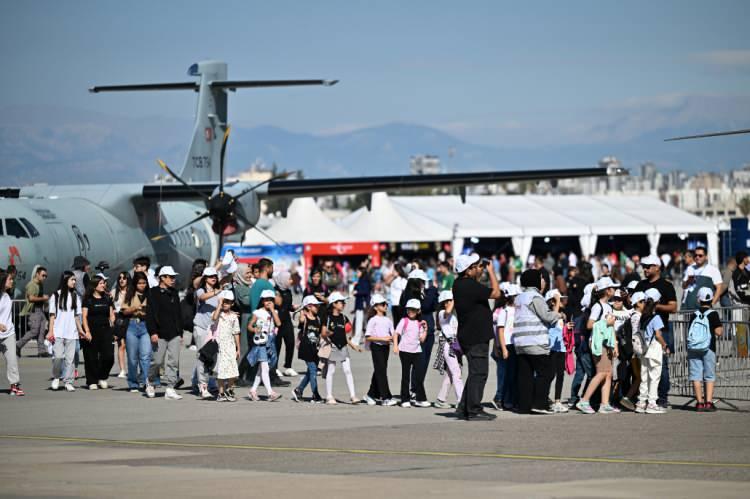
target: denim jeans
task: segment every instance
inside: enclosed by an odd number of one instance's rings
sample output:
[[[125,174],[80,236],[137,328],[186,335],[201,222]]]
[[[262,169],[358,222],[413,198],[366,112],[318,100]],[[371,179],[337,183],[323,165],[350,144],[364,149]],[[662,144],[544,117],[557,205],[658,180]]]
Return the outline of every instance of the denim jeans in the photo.
[[[301,394],[309,383],[313,394],[318,393],[317,378],[317,364],[314,362],[306,362],[307,371],[301,380],[298,386],[299,391]]]
[[[129,389],[138,388],[140,384],[145,386],[150,366],[152,353],[152,346],[150,337],[146,328],[145,321],[138,321],[131,319],[128,326],[126,334],[126,347],[128,370],[127,378]]]
[[[497,367],[497,387],[494,399],[502,401],[505,406],[516,406],[518,402],[517,387],[517,361],[514,345],[506,345],[509,354],[507,359],[503,359],[501,354],[498,358],[494,359]]]
[[[577,402],[580,398],[579,394],[584,377],[585,375],[587,379],[587,385],[594,375],[594,370],[592,358],[590,353],[586,352],[581,354],[576,354],[576,369],[571,388],[571,393],[570,402]]]

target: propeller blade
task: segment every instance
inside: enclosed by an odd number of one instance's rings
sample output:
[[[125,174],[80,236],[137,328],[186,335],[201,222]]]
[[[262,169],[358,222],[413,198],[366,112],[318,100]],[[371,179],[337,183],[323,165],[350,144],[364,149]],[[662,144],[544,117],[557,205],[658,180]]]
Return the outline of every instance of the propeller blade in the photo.
[[[170,169],[165,162],[160,159],[157,159],[157,164],[173,178],[182,184],[190,190],[206,200],[210,197],[196,189],[188,183],[181,178]]]
[[[223,194],[224,192],[224,187],[225,175],[224,164],[226,148],[229,135],[232,127],[228,125],[224,133],[222,143],[220,155],[220,193]]]
[[[271,241],[277,246],[281,247],[281,244],[278,242],[267,233],[266,232],[250,222],[244,215],[237,213],[237,217],[246,224],[253,229],[256,230]]]
[[[291,172],[286,172],[270,178],[251,187],[242,192],[235,197],[236,200],[243,196],[255,190],[264,185],[277,180],[283,180],[298,172],[296,171],[289,171]]]
[[[165,234],[155,236],[150,239],[153,241],[158,241],[167,237],[174,233],[175,233],[187,227],[196,222],[206,218],[210,216],[210,212],[204,212],[204,213],[195,218],[189,222]]]

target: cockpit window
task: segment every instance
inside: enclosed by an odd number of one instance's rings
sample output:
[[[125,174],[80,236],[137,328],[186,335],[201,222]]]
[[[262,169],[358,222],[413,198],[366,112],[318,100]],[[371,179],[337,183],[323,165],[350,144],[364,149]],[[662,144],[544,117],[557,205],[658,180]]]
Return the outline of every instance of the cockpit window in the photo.
[[[6,231],[8,236],[13,236],[19,238],[29,238],[28,234],[21,224],[17,219],[7,218],[5,220]]]
[[[40,235],[38,231],[33,225],[32,223],[25,218],[20,218],[21,223],[23,224],[28,231],[32,238],[36,238]]]

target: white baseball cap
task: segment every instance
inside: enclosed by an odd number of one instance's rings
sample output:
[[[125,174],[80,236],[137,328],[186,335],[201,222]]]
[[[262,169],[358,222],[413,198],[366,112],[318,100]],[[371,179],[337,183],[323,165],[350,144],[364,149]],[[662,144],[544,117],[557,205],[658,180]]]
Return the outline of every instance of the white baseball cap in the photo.
[[[646,299],[646,295],[644,292],[638,291],[633,294],[631,298],[631,304],[634,305]]]
[[[334,291],[329,295],[328,300],[329,303],[334,303],[338,301],[345,301],[348,299],[343,294],[337,291]]]
[[[371,306],[387,303],[387,301],[384,296],[378,293],[376,293],[372,295],[370,302]]]
[[[427,283],[429,279],[428,279],[427,275],[423,270],[419,269],[413,269],[408,275],[408,279],[419,279]]]
[[[506,292],[506,296],[511,297],[519,295],[521,292],[520,286],[519,286],[515,284],[511,284],[508,288],[508,291]]]
[[[605,289],[612,288],[618,288],[620,284],[616,284],[610,277],[603,277],[596,281],[596,287],[599,292]]]
[[[218,272],[215,267],[208,266],[207,265],[202,272],[202,276],[207,277],[214,276],[218,276]]]
[[[164,276],[173,276],[180,275],[176,272],[175,272],[172,266],[165,266],[160,269],[160,270],[158,274],[159,277]]]
[[[308,295],[303,298],[302,302],[302,306],[305,307],[309,305],[318,305],[322,303],[322,302],[317,299],[314,295]]]
[[[707,287],[701,287],[698,291],[697,295],[699,302],[709,302],[713,300],[714,294],[712,289]]]
[[[560,291],[556,289],[552,289],[547,292],[546,293],[544,297],[545,301],[549,301],[554,299],[557,297],[561,297]]]
[[[275,298],[275,293],[273,290],[267,289],[262,291],[260,295],[260,299]]]
[[[461,273],[480,260],[479,254],[474,253],[470,255],[465,254],[459,255],[456,259],[454,269],[457,273]]]
[[[645,291],[645,293],[646,297],[651,299],[656,302],[660,301],[662,296],[660,292],[655,288],[650,288]]]
[[[633,290],[638,286],[639,282],[638,280],[632,280],[626,285],[627,289],[632,291]]]
[[[417,299],[411,299],[407,301],[405,309],[412,309],[421,310],[421,304],[419,300]]]
[[[222,300],[230,301],[234,302],[235,298],[233,291],[226,289],[228,290],[224,290],[219,294],[219,298]]]
[[[663,265],[661,260],[658,256],[654,255],[649,255],[641,260],[641,262],[642,266],[646,266],[653,265],[659,266]]]
[[[451,290],[445,290],[440,292],[438,299],[438,303],[441,303],[445,301],[452,300],[454,299],[453,294]]]
[[[101,273],[97,273],[95,277],[97,277],[103,280],[107,281],[108,279],[108,278],[104,273],[100,272]]]

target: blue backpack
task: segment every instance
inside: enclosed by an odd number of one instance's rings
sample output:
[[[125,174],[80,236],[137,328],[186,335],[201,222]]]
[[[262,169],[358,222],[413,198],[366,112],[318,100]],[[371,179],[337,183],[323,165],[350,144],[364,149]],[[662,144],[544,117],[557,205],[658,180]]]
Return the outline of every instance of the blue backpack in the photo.
[[[708,310],[704,313],[697,311],[695,313],[695,317],[690,325],[687,336],[687,350],[693,352],[704,352],[709,349],[711,338],[711,333],[709,324],[708,315],[714,310]]]

